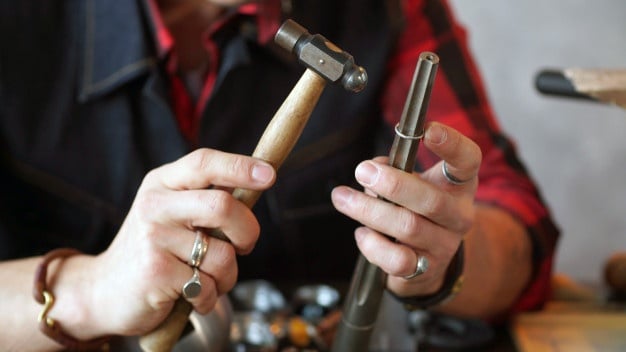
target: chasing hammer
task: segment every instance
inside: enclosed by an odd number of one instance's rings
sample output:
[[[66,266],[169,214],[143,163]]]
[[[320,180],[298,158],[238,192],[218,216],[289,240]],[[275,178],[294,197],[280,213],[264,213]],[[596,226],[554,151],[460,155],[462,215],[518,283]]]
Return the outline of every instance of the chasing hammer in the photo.
[[[365,88],[367,81],[366,71],[355,63],[352,56],[342,50],[319,34],[312,35],[304,28],[292,20],[286,20],[275,35],[275,43],[296,56],[307,69],[275,114],[264,132],[253,153],[253,157],[267,161],[277,170],[294,147],[319,99],[327,81],[340,84],[349,91],[358,92]],[[171,351],[183,332],[193,306],[181,297],[176,303],[169,316],[152,332],[140,338],[140,346],[144,351],[155,352]],[[254,205],[262,192],[244,189],[235,189],[232,195],[250,208]],[[210,231],[211,236],[226,240],[226,236],[218,229]]]

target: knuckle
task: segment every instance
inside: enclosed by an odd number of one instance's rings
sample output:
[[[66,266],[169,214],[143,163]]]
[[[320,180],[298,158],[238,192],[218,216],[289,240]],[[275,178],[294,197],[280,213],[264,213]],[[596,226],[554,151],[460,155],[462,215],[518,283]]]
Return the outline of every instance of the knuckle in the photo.
[[[394,176],[390,173],[383,173],[381,177],[384,193],[387,197],[392,199],[401,194],[402,193],[403,185],[400,179]]]
[[[212,213],[214,217],[219,219],[228,217],[232,213],[234,205],[234,199],[231,194],[225,191],[221,190],[215,190],[210,192],[211,196],[207,203],[208,210]]]
[[[214,271],[215,277],[218,282],[217,286],[218,294],[222,294],[232,289],[236,283],[238,269],[236,257],[236,252],[234,248],[231,244],[221,241],[213,245],[217,247],[212,253],[213,258],[212,262],[214,266],[212,270]]]
[[[236,157],[231,159],[229,163],[226,166],[226,170],[228,174],[232,176],[243,175],[249,174],[248,172],[249,164],[245,158],[241,157]]]
[[[442,194],[435,192],[425,195],[423,214],[426,218],[431,218],[435,217],[445,211],[446,207],[446,203],[445,199]]]
[[[161,179],[162,167],[160,167],[148,171],[145,175],[142,181],[138,190],[138,194],[148,191],[153,188],[161,184],[160,179]]]
[[[153,180],[158,178],[158,175],[160,171],[159,168],[157,168],[155,169],[149,170],[144,177],[143,184],[148,184],[152,183]]]
[[[229,271],[228,275],[226,275],[223,281],[218,289],[218,294],[221,295],[226,293],[232,290],[235,286],[237,282],[237,280],[238,268],[236,264],[235,265],[231,271]]]
[[[414,261],[411,256],[406,253],[401,254],[403,255],[389,256],[387,262],[388,269],[390,274],[394,276],[404,276],[409,274],[414,271]]]
[[[145,192],[142,192],[138,194],[135,200],[134,208],[135,214],[139,219],[144,220],[149,220],[153,218],[157,214],[160,212],[160,207],[162,196],[159,192],[153,191],[149,191]]]
[[[214,250],[212,252],[213,260],[215,267],[216,271],[220,274],[227,273],[236,265],[236,254],[235,250],[233,246],[223,241],[216,242]]]
[[[415,235],[415,234],[419,233],[420,225],[417,215],[411,212],[401,212],[400,217],[398,221],[399,227],[399,235],[403,238],[408,238]]]
[[[245,255],[251,253],[255,246],[257,242],[260,235],[260,226],[257,221],[253,221],[251,225],[252,227],[248,235],[244,237],[242,242],[239,247],[240,253]]]
[[[209,149],[203,148],[194,151],[188,154],[188,159],[190,164],[192,168],[200,171],[203,170],[209,169],[213,161],[213,153],[211,153]]]
[[[256,231],[254,235],[255,236],[250,236],[250,240],[245,244],[242,247],[242,253],[244,254],[248,254],[252,252],[255,246],[259,236],[259,232],[261,231]]]
[[[203,170],[207,170],[211,168],[213,161],[213,154],[211,153],[206,149],[201,149],[197,154],[195,166],[198,170],[202,171]]]

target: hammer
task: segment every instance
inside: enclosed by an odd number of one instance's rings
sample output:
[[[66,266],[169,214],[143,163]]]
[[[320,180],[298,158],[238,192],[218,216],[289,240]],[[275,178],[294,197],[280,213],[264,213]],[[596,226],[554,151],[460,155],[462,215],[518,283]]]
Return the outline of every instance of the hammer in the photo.
[[[319,99],[327,81],[340,84],[349,91],[358,92],[364,89],[367,83],[367,74],[363,68],[356,65],[352,56],[342,50],[319,34],[312,35],[304,28],[292,20],[286,20],[275,34],[275,42],[281,47],[296,56],[300,62],[307,68],[304,73],[275,114],[262,135],[252,155],[269,163],[277,170],[294,147]],[[155,330],[140,338],[139,343],[143,351],[156,352],[171,351],[183,332],[192,310],[192,305],[183,298],[178,298],[170,314]],[[251,209],[261,195],[260,191],[241,189],[234,189],[233,196]],[[214,237],[224,240],[229,240],[219,229],[212,229],[209,234]]]

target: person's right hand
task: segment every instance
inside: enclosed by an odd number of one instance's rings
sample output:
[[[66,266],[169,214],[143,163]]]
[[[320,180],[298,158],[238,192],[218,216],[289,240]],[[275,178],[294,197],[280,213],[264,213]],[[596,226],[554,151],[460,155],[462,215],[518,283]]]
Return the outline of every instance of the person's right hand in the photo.
[[[201,294],[189,301],[199,313],[207,313],[213,308],[218,297],[231,289],[237,281],[236,254],[247,254],[253,249],[260,232],[259,225],[251,210],[231,195],[232,188],[263,190],[272,185],[276,175],[274,169],[266,162],[250,157],[201,148],[176,161],[153,170],[146,175],[136,195],[133,205],[115,239],[107,250],[93,259],[90,268],[89,290],[84,290],[91,292],[89,313],[93,330],[100,334],[140,335],[153,330],[168,314],[181,293],[182,287],[192,276],[193,270],[188,264],[197,229],[220,228],[231,243],[207,236],[208,251],[200,267]]]

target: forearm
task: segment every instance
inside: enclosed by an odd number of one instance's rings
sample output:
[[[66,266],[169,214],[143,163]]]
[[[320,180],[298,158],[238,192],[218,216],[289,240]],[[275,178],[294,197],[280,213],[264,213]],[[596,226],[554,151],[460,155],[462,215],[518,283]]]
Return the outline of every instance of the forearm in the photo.
[[[505,312],[513,304],[530,280],[532,270],[531,255],[531,243],[523,225],[506,212],[498,208],[482,205],[478,205],[475,223],[472,229],[465,237],[465,259],[463,288],[455,298],[441,306],[441,310],[448,313],[489,319]]]
[[[0,330],[0,345],[7,347],[9,351],[44,350],[53,350],[56,344],[39,331],[37,325],[37,318],[42,307],[34,300],[32,295],[33,279],[36,267],[41,258],[31,258],[21,260],[11,261],[0,264],[0,281],[3,285],[0,289],[0,315],[4,328]]]
[[[42,333],[38,327],[38,318],[43,306],[35,301],[32,293],[35,270],[42,258],[38,257],[0,263],[0,319],[3,327],[0,331],[0,345],[8,351],[49,351],[58,350],[62,347]],[[65,332],[78,338],[83,337],[89,337],[90,327],[84,323],[85,317],[82,293],[85,282],[80,282],[79,276],[74,268],[84,265],[85,257],[73,257],[66,260],[56,260],[48,267],[48,284],[55,297],[55,302],[48,316],[61,323]]]

